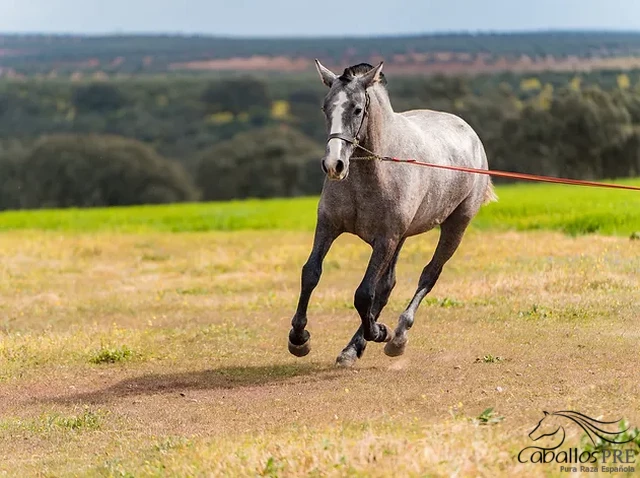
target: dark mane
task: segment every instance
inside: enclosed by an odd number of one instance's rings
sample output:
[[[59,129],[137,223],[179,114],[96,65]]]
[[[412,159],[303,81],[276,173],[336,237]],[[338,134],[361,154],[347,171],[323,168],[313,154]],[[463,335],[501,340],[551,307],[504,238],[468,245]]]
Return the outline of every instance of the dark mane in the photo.
[[[361,76],[374,68],[373,66],[367,63],[360,63],[346,68],[342,74],[339,78],[342,81],[346,83],[350,82],[358,76]],[[382,85],[386,85],[387,81],[384,75],[384,73],[380,73],[380,82]]]

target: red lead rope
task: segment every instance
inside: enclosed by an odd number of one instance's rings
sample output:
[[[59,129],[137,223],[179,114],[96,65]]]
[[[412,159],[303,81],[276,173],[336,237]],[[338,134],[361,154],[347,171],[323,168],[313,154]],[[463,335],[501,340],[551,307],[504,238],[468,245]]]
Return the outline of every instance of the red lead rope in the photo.
[[[501,177],[551,183],[596,187],[630,190],[640,191],[640,186],[635,186],[580,180],[565,178],[560,178],[523,173],[519,173],[495,170],[481,169],[449,165],[442,165],[424,162],[413,159],[402,159],[394,157],[384,156],[379,155],[361,145],[358,140],[341,134],[333,134],[332,136],[343,140],[353,144],[357,149],[361,149],[371,155],[362,157],[352,156],[351,159],[369,160],[374,159],[402,163],[415,164],[421,166],[472,173]]]
[[[447,165],[442,165],[418,161],[413,159],[401,159],[393,157],[379,157],[379,160],[413,164],[441,169],[443,169],[501,177],[543,182],[574,185],[611,188],[640,191],[640,186],[623,185],[617,184],[561,178],[522,173],[518,173],[495,170],[489,170]]]
[[[360,149],[371,155],[364,157],[351,156],[351,159],[359,159],[363,160],[372,159],[402,163],[416,164],[416,165],[463,172],[481,174],[493,176],[542,182],[561,184],[619,189],[640,191],[640,186],[635,186],[580,180],[565,178],[560,178],[523,173],[519,173],[495,170],[490,170],[447,165],[441,165],[419,161],[414,159],[403,159],[386,156],[381,156],[361,145],[358,137],[361,129],[364,123],[364,116],[356,135],[352,137],[343,133],[333,133],[329,135],[329,139],[337,138],[352,144],[358,149]],[[369,101],[369,97],[367,93],[366,98],[368,107]],[[365,107],[365,116],[367,112],[367,108]]]

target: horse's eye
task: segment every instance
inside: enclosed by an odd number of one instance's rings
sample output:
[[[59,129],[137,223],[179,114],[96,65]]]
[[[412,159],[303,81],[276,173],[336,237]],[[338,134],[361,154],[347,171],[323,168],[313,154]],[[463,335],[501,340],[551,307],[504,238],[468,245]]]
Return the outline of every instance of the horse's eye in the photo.
[[[356,107],[354,111],[355,116],[356,115],[360,115],[362,112],[362,108],[358,107]]]

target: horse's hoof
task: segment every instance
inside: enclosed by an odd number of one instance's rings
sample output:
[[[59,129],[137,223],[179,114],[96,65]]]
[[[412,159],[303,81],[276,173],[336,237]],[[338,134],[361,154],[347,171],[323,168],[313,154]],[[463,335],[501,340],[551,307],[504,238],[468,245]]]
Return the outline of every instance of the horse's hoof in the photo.
[[[350,348],[345,350],[337,357],[336,362],[337,367],[345,368],[349,368],[354,365],[358,358],[356,351],[352,348]]]
[[[304,344],[300,345],[293,344],[289,339],[288,344],[288,349],[291,354],[297,357],[303,357],[309,354],[311,349],[310,344],[310,338]]]
[[[400,356],[404,354],[407,342],[407,338],[403,341],[398,343],[398,340],[393,340],[386,343],[384,348],[384,352],[387,356],[391,357],[395,357]]]

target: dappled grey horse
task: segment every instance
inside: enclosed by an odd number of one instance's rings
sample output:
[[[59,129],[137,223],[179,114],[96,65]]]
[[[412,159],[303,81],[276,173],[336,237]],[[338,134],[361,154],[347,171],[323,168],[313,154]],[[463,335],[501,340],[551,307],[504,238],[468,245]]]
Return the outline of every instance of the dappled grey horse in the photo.
[[[468,124],[455,115],[428,110],[415,110],[398,113],[393,110],[387,91],[381,63],[375,68],[365,63],[349,67],[339,77],[316,60],[316,66],[324,84],[329,88],[323,107],[329,133],[325,155],[320,163],[326,176],[317,211],[317,222],[312,250],[302,269],[301,290],[289,337],[289,351],[300,358],[310,352],[310,335],[306,328],[309,299],[320,279],[323,261],[335,239],[344,232],[355,234],[372,247],[372,254],[363,279],[355,292],[354,305],[361,318],[361,326],[337,358],[337,365],[349,366],[362,356],[368,341],[386,342],[384,350],[388,356],[403,355],[418,306],[435,284],[445,264],[457,249],[468,225],[483,204],[496,199],[490,179],[485,175],[414,166],[410,164],[369,160],[349,161],[365,155],[358,144],[378,155],[414,159],[433,163],[486,169],[488,165],[485,151],[480,139]],[[416,293],[400,317],[395,331],[377,321],[395,285],[395,265],[406,238],[431,230],[440,225],[440,236],[434,255],[421,274]]]

